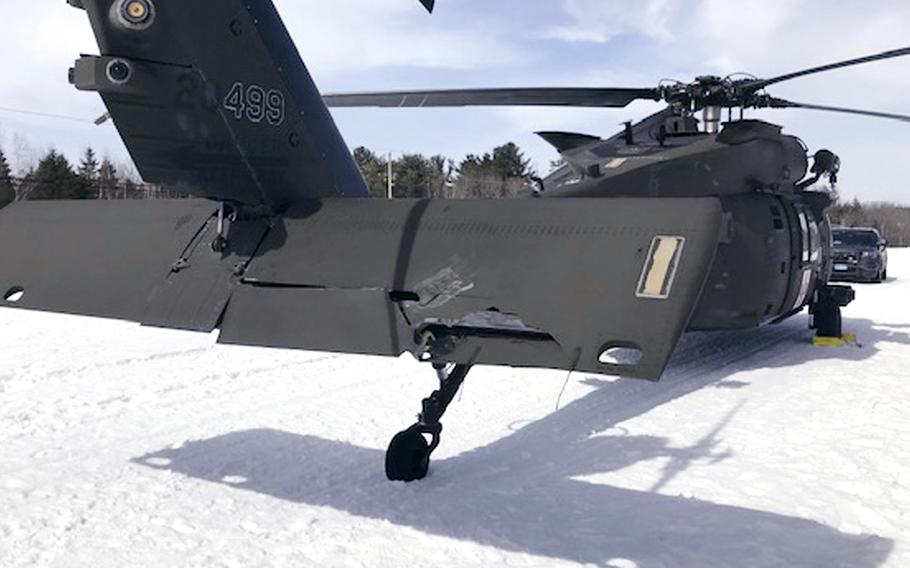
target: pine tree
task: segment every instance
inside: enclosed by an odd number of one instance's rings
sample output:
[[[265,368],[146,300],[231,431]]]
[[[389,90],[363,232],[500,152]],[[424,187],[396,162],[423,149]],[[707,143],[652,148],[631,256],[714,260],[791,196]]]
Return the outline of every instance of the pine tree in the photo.
[[[80,163],[78,174],[86,183],[94,197],[98,196],[100,192],[97,188],[97,180],[99,169],[99,164],[95,153],[90,146],[86,150]]]
[[[494,149],[492,153],[486,153],[481,156],[469,155],[458,165],[454,191],[459,198],[496,198],[511,197],[520,193],[528,178],[536,174],[530,166],[530,160],[526,159],[516,144],[510,142]]]
[[[428,158],[419,154],[407,154],[396,160],[393,166],[395,179],[394,196],[401,198],[426,198],[435,197],[443,194],[446,178],[444,169],[446,161],[443,157],[439,156]]]
[[[25,182],[30,189],[27,198],[31,200],[52,199],[86,199],[91,197],[89,186],[85,179],[75,172],[66,157],[51,149],[34,170],[27,175]]]
[[[515,143],[510,142],[502,146],[498,147],[493,150],[492,161],[491,165],[495,174],[504,180],[511,178],[524,178],[534,173],[530,167],[530,160],[526,159],[523,154]]]
[[[4,207],[16,199],[16,195],[11,174],[11,170],[5,157],[5,156],[0,148],[0,208]]]
[[[388,161],[374,152],[364,147],[358,147],[353,151],[353,156],[374,198],[383,198],[387,197],[388,178]]]

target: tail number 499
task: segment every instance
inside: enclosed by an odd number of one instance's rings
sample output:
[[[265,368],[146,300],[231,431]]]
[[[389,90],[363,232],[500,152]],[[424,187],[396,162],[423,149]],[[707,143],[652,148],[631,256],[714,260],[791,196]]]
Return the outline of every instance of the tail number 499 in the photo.
[[[284,94],[277,90],[266,90],[256,84],[247,86],[240,82],[236,82],[223,101],[223,107],[232,113],[237,120],[245,119],[253,123],[260,123],[264,121],[273,126],[279,126],[283,123],[285,118],[286,106]]]

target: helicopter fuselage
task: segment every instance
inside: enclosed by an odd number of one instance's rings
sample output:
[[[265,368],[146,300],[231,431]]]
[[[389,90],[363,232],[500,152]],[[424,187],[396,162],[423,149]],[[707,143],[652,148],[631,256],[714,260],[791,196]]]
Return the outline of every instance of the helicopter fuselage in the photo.
[[[798,138],[782,134],[781,127],[760,121],[742,120],[728,123],[717,135],[690,130],[675,136],[666,132],[676,118],[662,113],[608,140],[587,141],[576,147],[563,147],[566,164],[543,181],[545,191],[539,195],[551,198],[594,197],[717,198],[725,216],[711,270],[687,329],[691,331],[749,328],[780,321],[813,305],[827,288],[830,274],[831,228],[825,211],[832,201],[827,192],[804,190],[808,166],[807,150]]]

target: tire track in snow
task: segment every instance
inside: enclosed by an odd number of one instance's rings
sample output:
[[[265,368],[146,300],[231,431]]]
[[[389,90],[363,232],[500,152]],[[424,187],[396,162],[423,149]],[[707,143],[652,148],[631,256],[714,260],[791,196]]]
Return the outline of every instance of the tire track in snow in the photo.
[[[791,320],[776,326],[732,332],[699,332],[684,336],[683,341],[672,358],[664,375],[658,383],[636,379],[601,379],[593,375],[587,375],[581,382],[591,383],[606,380],[613,380],[607,389],[600,389],[591,395],[575,401],[585,415],[611,413],[619,413],[615,422],[620,422],[677,398],[723,380],[726,376],[723,371],[751,359],[756,363],[784,355],[789,350],[781,351],[777,346],[807,333],[804,321]],[[729,369],[734,372],[742,369]]]
[[[186,430],[195,429],[200,424],[229,424],[238,414],[258,416],[270,414],[264,410],[271,408],[286,407],[298,400],[311,401],[315,399],[331,396],[362,383],[362,376],[352,374],[340,382],[341,377],[333,377],[331,389],[322,389],[316,392],[288,395],[288,390],[268,389],[272,396],[264,400],[260,398],[253,404],[249,404],[250,396],[239,398],[243,394],[255,390],[256,386],[248,382],[236,383],[236,378],[244,377],[252,381],[252,375],[276,369],[315,367],[320,375],[329,375],[345,366],[337,364],[346,357],[334,354],[276,366],[271,366],[221,375],[214,374],[209,376],[214,384],[216,378],[224,379],[226,383],[234,386],[228,389],[220,389],[215,397],[206,396],[204,400],[207,410],[194,409],[191,423],[184,416],[172,420],[170,415],[162,414],[156,421],[160,426],[140,431],[129,430],[110,438],[105,439],[103,444],[94,443],[80,448],[66,448],[65,456],[44,461],[44,465],[53,465],[61,469],[68,463],[82,463],[92,457],[106,453],[107,448],[114,448],[113,455],[117,454],[116,449],[136,440],[170,438],[173,445],[175,439],[186,441]],[[99,421],[113,422],[110,428],[118,432],[116,424],[118,418],[131,414],[129,410],[112,415],[98,416],[97,407],[83,405],[79,414],[70,418],[54,431],[58,432],[86,426],[86,422],[75,422],[78,418],[91,417],[91,429],[107,430]],[[160,410],[182,413],[186,411],[186,404],[201,400],[197,398],[178,397],[178,401],[185,404],[174,404],[174,397],[170,396],[165,399],[157,399],[154,406],[142,408],[144,412],[155,414]],[[47,447],[44,441],[36,438],[35,433],[41,429],[34,428],[13,438],[9,438],[4,442],[9,448],[15,442],[24,440],[27,445]],[[184,383],[171,390],[169,394],[199,387],[196,380],[188,384]],[[17,474],[29,468],[20,467],[1,471],[0,475]],[[229,404],[239,399],[243,401],[240,409]],[[134,390],[120,396],[135,397]],[[108,400],[119,397],[108,391]],[[307,385],[306,381],[290,380],[301,385]]]
[[[238,411],[251,416],[269,415],[269,408],[286,408],[300,402],[299,409],[320,400],[331,400],[339,393],[359,386],[368,391],[385,391],[401,381],[392,373],[387,379],[365,382],[357,373],[343,373],[330,379],[331,387],[308,392],[291,392],[270,388],[273,396],[251,404],[244,402],[238,410],[237,400],[249,401],[243,395],[256,389],[252,376],[295,368],[307,369],[308,374],[332,375],[349,366],[348,356],[334,354],[306,360],[205,375],[193,380],[171,383],[152,393],[155,398],[153,406],[143,406],[144,413],[161,413],[158,427],[146,430],[137,438],[137,432],[127,432],[104,440],[103,446],[94,445],[73,451],[53,463],[78,462],[109,447],[115,447],[142,439],[186,438],[186,431],[200,424],[222,423],[229,424]],[[629,379],[618,380],[603,392],[579,400],[575,410],[586,416],[614,413],[619,414],[612,422],[617,423],[722,379],[719,373],[724,369],[807,332],[803,324],[796,325],[791,321],[777,326],[747,331],[702,333],[686,335],[660,383]],[[121,412],[100,417],[92,405],[80,407],[79,412],[62,420],[63,429],[84,426],[78,419],[85,416],[113,422],[130,413],[129,402],[136,392],[130,391],[122,395],[107,393],[106,401],[124,401]],[[102,367],[117,368],[166,361],[170,359],[196,355],[215,349],[208,347],[120,360]],[[169,419],[169,412],[184,402],[204,400],[205,410],[194,408],[192,421]],[[475,427],[482,432],[484,423],[501,420],[501,412],[481,421]],[[220,382],[231,388],[220,388],[215,394],[201,386],[215,386]],[[37,427],[9,441],[29,436],[31,444]],[[85,365],[78,373],[84,374],[98,369]],[[181,394],[189,390],[198,391],[197,396],[188,397]],[[563,424],[559,429],[572,429],[572,424]],[[583,381],[601,380],[588,375]],[[15,473],[22,470],[17,468],[3,473]],[[781,356],[778,351],[766,357]],[[284,377],[275,380],[297,380]],[[364,364],[371,362],[371,358],[365,358]]]

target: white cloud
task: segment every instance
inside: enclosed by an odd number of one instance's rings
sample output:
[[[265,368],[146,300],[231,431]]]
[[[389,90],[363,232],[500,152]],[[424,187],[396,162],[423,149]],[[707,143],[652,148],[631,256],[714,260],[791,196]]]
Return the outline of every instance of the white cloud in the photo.
[[[545,32],[546,37],[575,42],[592,42],[603,43],[623,34],[632,33],[658,39],[667,39],[673,36],[671,23],[677,13],[685,8],[672,0],[644,0],[632,2],[624,2],[597,0],[564,0],[564,9],[572,20],[571,24],[552,27]]]
[[[307,2],[303,7],[298,0],[277,0],[276,4],[307,63],[317,76],[341,75],[387,67],[409,67],[458,70],[484,68],[513,63],[522,57],[501,30],[483,24],[481,20],[465,23],[448,22],[441,26],[441,16],[429,17],[415,1],[389,0],[354,0],[323,2]]]

